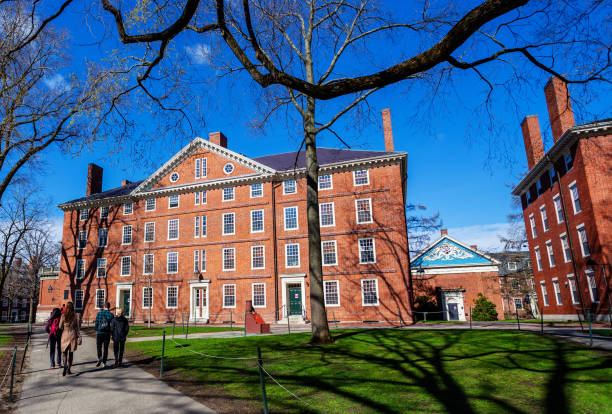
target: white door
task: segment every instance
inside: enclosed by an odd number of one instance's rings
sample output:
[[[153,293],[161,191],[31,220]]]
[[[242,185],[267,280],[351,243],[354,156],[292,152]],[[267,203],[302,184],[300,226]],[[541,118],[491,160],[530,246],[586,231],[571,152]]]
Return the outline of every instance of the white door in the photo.
[[[193,309],[193,315],[195,319],[208,319],[208,306],[207,287],[194,287],[192,290],[193,299],[192,297]]]

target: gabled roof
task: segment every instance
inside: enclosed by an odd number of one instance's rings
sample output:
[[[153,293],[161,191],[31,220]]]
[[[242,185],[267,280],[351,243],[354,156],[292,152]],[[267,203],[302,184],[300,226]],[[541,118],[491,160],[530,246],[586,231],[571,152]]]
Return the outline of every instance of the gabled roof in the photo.
[[[108,190],[88,196],[69,201],[59,206],[87,201],[96,201],[105,199],[116,198],[124,196],[129,196],[136,187],[144,181],[141,180],[119,187]]]
[[[405,154],[401,152],[372,151],[362,150],[355,150],[328,148],[317,148],[317,158],[320,166],[324,166],[330,164],[387,156],[394,153],[398,155]],[[295,152],[277,154],[254,158],[254,160],[271,168],[278,171],[286,171],[305,168],[306,164],[305,155],[305,151]]]
[[[411,268],[413,272],[419,267],[426,269],[478,267],[497,267],[499,261],[471,247],[466,245],[447,235],[444,235],[429,246],[419,255],[411,261]]]

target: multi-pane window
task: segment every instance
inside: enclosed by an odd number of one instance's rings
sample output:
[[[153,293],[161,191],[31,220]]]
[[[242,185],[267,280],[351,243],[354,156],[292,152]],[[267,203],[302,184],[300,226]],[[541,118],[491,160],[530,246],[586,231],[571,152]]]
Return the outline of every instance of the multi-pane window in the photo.
[[[368,185],[369,183],[369,171],[367,170],[358,170],[360,171],[355,171],[353,172],[354,178],[354,184],[355,186]]]
[[[297,187],[296,180],[287,180],[283,182],[283,194],[293,194],[297,193]]]
[[[542,263],[541,256],[540,252],[539,247],[535,247],[534,250],[536,258],[537,270],[541,271],[542,269]]]
[[[570,171],[573,167],[574,158],[571,152],[569,153],[568,153],[563,156],[567,172],[568,171]]]
[[[299,267],[300,263],[299,250],[299,244],[285,244],[285,257],[286,261],[285,266],[288,268],[295,267]]]
[[[87,244],[87,231],[85,230],[80,230],[78,234],[78,248],[81,249],[85,249]]]
[[[329,227],[335,225],[334,214],[334,205],[333,201],[328,203],[319,203],[320,217],[320,227]]]
[[[562,223],[563,221],[563,214],[560,196],[556,195],[553,199],[556,214],[557,222],[558,223]]]
[[[225,187],[227,188],[223,188],[223,201],[230,201],[234,200],[235,196],[234,187]]]
[[[199,273],[200,265],[200,258],[199,260],[200,251],[196,249],[195,251],[194,249],[194,273]]]
[[[581,205],[576,183],[575,182],[569,185],[570,194],[574,211],[574,214],[580,213],[581,209]]]
[[[549,301],[546,288],[545,283],[544,281],[541,282],[541,289],[543,302],[544,306],[549,306]]]
[[[359,245],[359,251],[360,263],[364,264],[369,263],[376,263],[375,250],[374,240],[375,239],[371,238],[358,239]]]
[[[251,213],[251,231],[252,233],[259,232],[264,232],[263,210],[252,210]]]
[[[553,284],[553,288],[557,305],[562,305],[562,300],[560,288],[558,279],[557,278],[553,278],[552,282]]]
[[[549,227],[547,215],[545,206],[544,205],[540,207],[540,211],[543,229],[544,231],[548,231]]]
[[[156,198],[149,198],[151,199],[147,199],[145,203],[145,211],[149,212],[150,211],[154,211],[156,208]]]
[[[155,223],[153,222],[146,222],[145,225],[145,230],[144,241],[147,242],[153,242],[155,238]]]
[[[235,308],[236,304],[236,285],[234,284],[224,284],[223,287],[223,307],[226,308]]]
[[[337,265],[337,258],[336,243],[335,239],[330,241],[322,241],[322,252],[323,266]]]
[[[89,216],[89,210],[87,209],[84,209],[80,210],[80,221],[84,221],[88,220]]]
[[[143,274],[153,274],[154,270],[154,254],[144,254],[143,267]]]
[[[549,260],[549,264],[551,268],[554,267],[555,267],[555,260],[552,246],[552,242],[550,240],[546,242],[546,247]]]
[[[576,286],[576,285],[573,274],[569,274],[568,276],[567,274],[568,281],[568,285],[570,292],[572,303],[573,304],[578,304],[578,292]]]
[[[201,163],[200,159],[195,159],[195,178],[198,179],[201,177]]]
[[[515,310],[518,311],[523,309],[523,307],[522,298],[514,298]]]
[[[168,197],[169,205],[168,203],[168,208],[178,208],[179,206],[179,195],[173,195]]]
[[[166,308],[172,309],[176,309],[178,306],[178,286],[169,286],[167,287]]]
[[[235,248],[224,248],[223,251],[223,269],[224,271],[231,270],[235,270]]]
[[[109,206],[102,206],[100,210],[100,219],[107,219],[109,214]]]
[[[128,226],[123,226],[122,237],[122,244],[127,245],[131,244],[132,242],[132,226],[130,225],[126,225]]]
[[[76,264],[76,276],[75,274],[76,279],[83,279],[85,276],[85,271],[86,265],[85,267],[86,261],[83,259],[77,259]]]
[[[100,228],[98,231],[98,247],[106,247],[108,243],[108,229],[106,228]]]
[[[152,303],[153,295],[153,288],[151,287],[143,287],[143,296],[142,307],[145,308],[152,308],[153,306],[153,301]]]
[[[513,290],[517,290],[520,289],[520,281],[517,279],[513,279],[511,283],[511,286]]]
[[[201,178],[205,178],[207,175],[207,158],[202,158],[201,161]]]
[[[590,255],[590,252],[587,238],[586,231],[584,225],[579,225],[577,228],[578,236],[581,248],[582,256],[585,257]]]
[[[194,219],[194,237],[198,238],[199,236],[200,238],[200,217],[198,216],[197,215]]]
[[[530,214],[529,219],[531,229],[532,237],[535,238],[537,237],[537,233],[536,228],[534,215],[532,214]]]
[[[206,250],[202,248],[200,256],[201,260],[201,272],[206,272]]]
[[[207,216],[201,216],[201,237],[206,237],[207,235]]]
[[[120,275],[123,276],[129,276],[131,272],[131,256],[125,256],[121,257],[121,271]]]
[[[105,278],[106,276],[106,269],[107,259],[105,258],[98,258],[97,261],[97,277],[100,278]]]
[[[123,214],[125,215],[129,215],[133,214],[133,202],[123,203]]]
[[[517,262],[508,262],[507,265],[508,270],[511,271],[516,271],[517,269]]]
[[[201,191],[200,194],[201,204],[203,205],[207,203],[207,191]]]
[[[356,214],[357,224],[371,223],[373,221],[371,207],[371,199],[367,198],[369,199],[364,199],[356,200]]]
[[[599,294],[595,278],[594,273],[593,271],[589,269],[585,273],[587,280],[587,282],[592,303],[598,303],[599,301]]]
[[[235,233],[235,213],[226,213],[222,215],[223,221],[223,235],[231,235]]]
[[[200,205],[200,192],[195,192],[194,195],[194,204],[196,205]]]
[[[330,175],[320,175],[319,178],[318,185],[318,189],[321,190],[332,189],[332,176]]]
[[[266,306],[265,297],[265,284],[263,283],[253,283],[252,286],[252,301],[253,307],[264,307]]]
[[[250,187],[250,197],[253,198],[262,197],[263,195],[263,184],[261,183],[255,183],[257,184],[252,184]]]
[[[105,289],[96,289],[95,306],[96,309],[100,309],[104,308],[105,296]]]
[[[292,206],[294,207],[288,207],[284,208],[284,229],[287,230],[293,230],[298,229],[297,210],[297,206]]]
[[[75,290],[74,301],[74,303],[75,309],[79,310],[83,309],[84,295],[84,290]]]
[[[324,300],[326,306],[340,306],[339,295],[339,283],[336,279],[331,281],[324,281]]]
[[[179,219],[172,219],[168,220],[168,240],[177,240],[179,236]]]
[[[168,252],[167,255],[167,273],[178,273],[178,252]]]
[[[252,264],[252,269],[261,269],[265,268],[265,261],[264,246],[252,246],[251,248]]]
[[[363,306],[378,306],[378,288],[377,279],[361,279],[362,295],[362,302]]]
[[[564,262],[566,263],[570,262],[571,258],[570,252],[569,245],[566,234],[564,232],[560,237],[561,245],[564,257]]]

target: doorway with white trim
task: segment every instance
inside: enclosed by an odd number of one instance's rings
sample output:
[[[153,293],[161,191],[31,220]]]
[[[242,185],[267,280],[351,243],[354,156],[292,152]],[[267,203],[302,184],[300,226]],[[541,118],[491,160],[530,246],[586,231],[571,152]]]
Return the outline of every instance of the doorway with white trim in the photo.
[[[190,284],[190,313],[189,320],[193,322],[206,322],[209,318],[209,282],[195,282]]]

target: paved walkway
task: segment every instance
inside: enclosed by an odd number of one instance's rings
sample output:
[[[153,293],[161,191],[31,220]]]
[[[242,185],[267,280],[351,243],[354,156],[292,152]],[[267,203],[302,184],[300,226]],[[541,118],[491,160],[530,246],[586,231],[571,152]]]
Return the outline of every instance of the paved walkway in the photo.
[[[42,413],[114,413],[118,412],[147,414],[156,413],[215,413],[211,409],[188,397],[141,369],[128,363],[126,368],[95,368],[96,354],[95,338],[85,336],[74,357],[73,376],[62,377],[62,369],[50,370],[49,352],[46,348],[47,336],[42,327],[36,326],[27,370],[17,411],[18,414]],[[108,353],[112,355],[112,340]],[[110,363],[114,361],[111,356]]]

